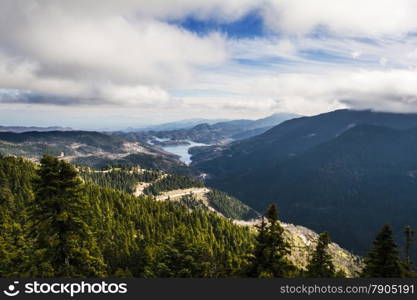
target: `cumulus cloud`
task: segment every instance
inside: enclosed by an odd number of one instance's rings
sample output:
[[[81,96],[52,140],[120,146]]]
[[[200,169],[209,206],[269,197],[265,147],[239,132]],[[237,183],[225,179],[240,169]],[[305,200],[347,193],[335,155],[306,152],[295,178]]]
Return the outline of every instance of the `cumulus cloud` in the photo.
[[[155,0],[78,0],[66,1],[44,0],[3,0],[0,5],[0,103],[3,109],[21,103],[28,111],[41,106],[59,106],[63,109],[70,107],[112,112],[117,106],[119,116],[135,114],[137,109],[150,115],[182,118],[186,109],[192,117],[257,117],[275,111],[285,111],[303,114],[312,114],[344,107],[377,109],[399,111],[416,111],[417,27],[417,3],[413,0]],[[256,13],[263,19],[265,34],[254,38],[233,38],[215,31],[203,34],[188,31],[171,21],[180,20],[191,16],[195,19],[231,23],[249,13]]]
[[[220,64],[227,59],[224,39],[220,34],[216,33],[201,37],[175,26],[153,19],[130,19],[122,15],[110,14],[110,11],[100,11],[96,14],[88,9],[89,16],[65,5],[57,6],[55,1],[5,1],[6,9],[0,11],[0,33],[3,41],[0,47],[0,86],[7,88],[29,89],[34,92],[50,94],[62,94],[83,99],[103,98],[106,90],[111,85],[109,100],[115,100],[119,97],[120,102],[132,102],[136,92],[138,96],[150,94],[155,95],[155,90],[188,83],[195,75],[194,69],[199,66]],[[147,101],[144,96],[137,99]],[[165,93],[158,93],[165,99]]]
[[[417,23],[415,18],[417,11],[417,3],[413,0],[343,0],[339,1],[329,0],[272,0],[268,1],[263,11],[267,25],[273,30],[286,33],[301,35],[307,34],[321,26],[333,33],[344,36],[357,36],[371,38],[385,36],[400,36],[417,30]]]

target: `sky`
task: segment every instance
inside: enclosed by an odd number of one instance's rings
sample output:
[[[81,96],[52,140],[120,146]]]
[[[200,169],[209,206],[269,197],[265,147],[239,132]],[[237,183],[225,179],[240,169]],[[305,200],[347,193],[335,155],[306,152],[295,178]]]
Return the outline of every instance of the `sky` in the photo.
[[[139,0],[77,0],[67,1],[45,0],[1,0],[0,5],[0,125],[45,126],[57,125],[83,129],[115,129],[161,123],[192,118],[246,118],[255,119],[275,113],[289,113],[312,115],[343,108],[401,112],[417,112],[417,0]]]

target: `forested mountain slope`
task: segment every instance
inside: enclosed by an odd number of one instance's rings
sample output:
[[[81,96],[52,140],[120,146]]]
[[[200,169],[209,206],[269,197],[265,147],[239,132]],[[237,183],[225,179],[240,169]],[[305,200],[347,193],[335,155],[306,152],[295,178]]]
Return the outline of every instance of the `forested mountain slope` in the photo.
[[[417,127],[417,114],[404,114],[367,111],[339,110],[310,117],[304,117],[288,120],[260,135],[220,147],[214,145],[211,152],[209,147],[204,147],[199,151],[193,151],[193,166],[215,177],[228,177],[255,170],[277,164],[287,159],[304,152],[313,147],[333,139],[351,128],[361,124],[366,124],[398,129],[404,129]]]
[[[35,131],[33,132],[16,133],[10,132],[0,132],[0,154],[5,155],[11,155],[25,157],[37,161],[45,153],[49,153],[60,157],[66,160],[80,165],[84,165],[96,168],[104,168],[109,165],[118,165],[127,166],[140,165],[145,168],[152,169],[159,169],[171,172],[176,172],[186,174],[192,174],[191,170],[184,164],[179,161],[175,155],[165,152],[160,149],[148,144],[139,142],[132,142],[121,137],[92,131],[57,131],[39,132]]]
[[[126,192],[137,196],[144,195],[152,196],[159,200],[168,200],[175,201],[191,208],[196,207],[210,210],[230,219],[243,220],[252,220],[260,217],[260,214],[237,199],[226,194],[220,191],[207,189],[201,180],[183,175],[171,174],[156,170],[140,169],[136,167],[113,168],[102,171],[84,167],[78,167],[80,174],[84,181],[102,186],[111,188]]]
[[[296,222],[317,231],[329,231],[336,241],[357,253],[365,254],[368,249],[368,241],[383,223],[389,223],[393,225],[394,232],[399,242],[402,242],[403,230],[406,225],[417,227],[415,212],[417,208],[417,128],[401,130],[370,125],[357,125],[331,140],[274,165],[256,169],[238,176],[233,176],[227,181],[212,179],[211,184],[230,193],[256,209],[261,210],[272,201],[278,204],[282,209],[283,221]]]
[[[197,207],[192,209],[183,202],[156,201],[151,197],[135,197],[113,189],[82,182],[75,169],[66,163],[47,156],[42,159],[42,168],[24,159],[0,156],[0,277],[36,276],[41,277],[100,277],[105,276],[168,277],[227,277],[246,276],[253,257],[255,231],[252,227],[236,225],[232,221],[206,210]],[[355,275],[359,267],[356,258],[339,249],[335,254],[335,265],[347,275]],[[305,268],[309,252],[300,252],[299,236],[289,235],[290,245],[298,247],[292,258],[298,268]],[[305,251],[311,251],[316,236],[310,241],[304,239]],[[152,180],[155,173],[148,173],[141,179]],[[60,208],[58,212],[54,210],[55,205]]]
[[[81,277],[112,276],[163,277],[213,277],[236,276],[244,269],[245,257],[250,252],[253,236],[248,228],[235,225],[229,220],[201,210],[189,210],[170,202],[158,202],[148,197],[134,197],[119,191],[87,184],[81,186],[83,190],[73,190],[78,200],[77,206],[69,206],[69,218],[65,223],[78,222],[77,220],[86,220],[81,233],[74,232],[73,236],[76,248],[71,248],[71,253],[84,257],[85,261],[79,261],[74,257],[73,268],[83,271]],[[42,231],[44,222],[33,224],[40,202],[34,202],[34,191],[32,185],[36,167],[26,160],[11,158],[0,158],[0,227],[0,277],[40,276],[74,276],[71,270],[53,269],[53,259],[58,253],[53,253],[42,261],[43,253],[49,246],[38,244],[36,236],[48,233]],[[65,178],[46,173],[44,176],[55,179],[47,184],[59,186]],[[90,238],[88,244],[83,244],[76,239],[83,237],[85,232]],[[58,243],[71,242],[66,237],[62,241],[58,235],[50,237]],[[58,166],[65,172],[73,172],[65,166]],[[47,231],[54,227],[53,223],[44,229]],[[52,222],[63,222],[63,216],[58,219]],[[50,202],[55,198],[50,193]],[[72,216],[79,216],[72,220]]]

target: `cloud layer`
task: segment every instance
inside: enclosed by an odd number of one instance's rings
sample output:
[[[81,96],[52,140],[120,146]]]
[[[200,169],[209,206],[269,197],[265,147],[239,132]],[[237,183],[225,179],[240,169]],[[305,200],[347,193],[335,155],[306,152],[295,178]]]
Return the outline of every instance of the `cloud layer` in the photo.
[[[186,118],[185,111],[192,117],[259,117],[274,111],[313,114],[344,107],[397,111],[417,111],[417,18],[417,3],[413,0],[221,0],[127,0],[123,1],[97,0],[82,1],[24,0],[3,0],[0,4],[0,103],[3,112],[10,111],[19,112],[41,111],[48,106],[58,111],[87,111],[98,116],[105,114],[113,121],[120,117],[120,124],[137,114],[146,112],[146,121]],[[249,14],[257,14],[263,21],[265,34],[252,38],[234,38],[223,32],[212,31],[207,34],[183,29],[176,21],[191,17],[201,22],[212,21],[228,24]]]

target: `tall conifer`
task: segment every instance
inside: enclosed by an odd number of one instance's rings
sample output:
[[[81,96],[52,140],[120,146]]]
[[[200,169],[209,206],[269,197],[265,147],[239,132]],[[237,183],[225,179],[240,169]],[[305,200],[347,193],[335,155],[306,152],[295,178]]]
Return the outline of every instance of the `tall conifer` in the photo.
[[[362,276],[367,277],[380,278],[385,277],[401,277],[402,275],[401,269],[399,261],[399,256],[398,252],[397,245],[394,241],[392,231],[390,226],[385,224],[379,233],[376,237],[373,243],[373,249],[369,252],[368,256],[365,260],[365,265]]]
[[[319,236],[316,248],[312,255],[309,263],[307,267],[307,277],[321,278],[322,277],[327,278],[336,276],[335,272],[335,268],[333,264],[331,255],[328,252],[328,247],[331,242],[330,235],[326,232],[322,232]]]
[[[34,184],[35,198],[32,206],[30,219],[33,223],[31,234],[35,241],[34,246],[34,256],[38,262],[34,264],[31,269],[32,275],[44,277],[99,277],[105,275],[105,266],[100,252],[97,246],[90,228],[87,223],[86,216],[89,209],[89,203],[85,195],[82,183],[74,167],[66,162],[46,154],[41,161],[41,166]]]
[[[270,205],[260,225],[258,225],[258,234],[256,239],[256,243],[253,260],[249,272],[249,276],[254,277],[287,277],[295,268],[289,261],[287,257],[290,252],[290,248],[284,236],[284,230],[278,220],[278,211],[275,205]]]

